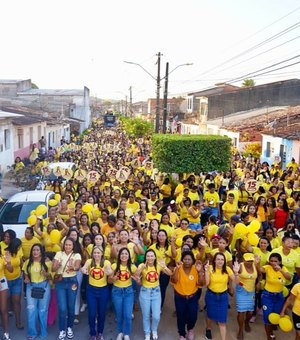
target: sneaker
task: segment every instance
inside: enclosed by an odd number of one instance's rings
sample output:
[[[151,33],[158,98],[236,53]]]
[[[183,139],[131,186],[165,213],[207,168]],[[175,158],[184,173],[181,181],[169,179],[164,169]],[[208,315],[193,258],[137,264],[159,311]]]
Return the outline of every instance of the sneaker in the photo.
[[[207,340],[212,340],[212,333],[210,329],[206,329],[205,338]]]
[[[194,334],[194,330],[192,329],[188,330],[188,332],[186,338],[188,340],[194,340],[195,336]]]
[[[181,336],[180,335],[179,340],[185,340],[187,339],[183,336]]]
[[[78,325],[80,322],[78,318],[74,318],[74,325]]]
[[[3,336],[3,340],[11,340],[9,334],[10,333],[4,333]]]
[[[254,314],[249,321],[251,323],[255,323],[256,319],[256,317]]]
[[[145,334],[145,340],[150,340],[150,334]]]
[[[129,335],[125,335],[124,338],[124,340],[130,340],[130,339]]]
[[[85,312],[86,308],[87,308],[87,304],[83,303],[80,309],[80,312]]]
[[[152,338],[153,340],[157,340],[158,338],[158,333],[155,331],[153,331],[152,334]]]
[[[68,327],[67,330],[67,337],[68,339],[72,339],[74,336],[74,335],[73,331],[71,327]]]
[[[60,331],[59,336],[58,334],[57,340],[64,340],[66,337],[66,332],[64,331]]]
[[[123,338],[123,333],[119,333],[116,338],[116,340],[122,340]]]
[[[88,339],[92,340],[96,340],[96,336],[90,336],[90,338]]]
[[[96,340],[104,340],[104,338],[103,334],[99,333],[96,338]]]

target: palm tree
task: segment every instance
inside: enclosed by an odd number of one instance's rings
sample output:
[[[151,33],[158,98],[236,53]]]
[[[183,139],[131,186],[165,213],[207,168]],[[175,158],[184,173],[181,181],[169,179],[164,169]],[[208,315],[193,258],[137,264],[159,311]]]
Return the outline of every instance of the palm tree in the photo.
[[[253,79],[244,79],[243,84],[242,82],[242,87],[251,87],[255,86],[255,83]]]

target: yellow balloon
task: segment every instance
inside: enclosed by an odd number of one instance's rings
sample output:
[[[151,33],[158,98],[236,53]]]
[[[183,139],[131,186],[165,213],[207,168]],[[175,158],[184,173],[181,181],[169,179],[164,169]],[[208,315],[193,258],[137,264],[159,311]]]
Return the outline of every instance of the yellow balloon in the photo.
[[[61,238],[61,233],[57,230],[55,229],[51,231],[50,234],[50,239],[53,244],[57,244],[59,243]]]
[[[261,223],[257,220],[253,220],[250,224],[248,228],[249,232],[252,233],[257,233],[255,232],[259,231],[260,227],[261,227]]]
[[[27,219],[27,223],[31,226],[35,225],[37,221],[37,219],[36,215],[30,215]]]
[[[246,234],[248,231],[246,225],[242,223],[237,223],[234,228],[234,232],[240,234]]]
[[[283,290],[283,296],[286,297],[288,296],[289,292],[288,288],[286,287],[284,287]]]
[[[59,194],[55,194],[54,199],[58,202],[60,202],[61,198],[61,195]]]
[[[286,318],[290,320],[290,316],[286,314],[285,316],[284,314],[284,318]]]
[[[58,201],[54,199],[50,199],[48,202],[48,205],[52,207],[57,205],[58,203]]]
[[[46,205],[42,204],[40,205],[36,208],[36,215],[43,215],[47,212],[47,208]]]
[[[256,234],[252,233],[251,232],[248,236],[248,243],[249,241],[250,245],[255,246],[257,246],[258,242],[259,242],[259,238]]]
[[[35,210],[31,210],[30,213],[30,215],[35,215],[36,213],[36,211]]]
[[[278,325],[280,320],[280,315],[277,313],[270,313],[268,318],[271,323],[271,324]]]
[[[92,211],[93,209],[93,205],[89,203],[85,204],[82,208],[82,210],[84,213],[88,213]]]
[[[292,321],[285,317],[281,317],[283,318],[280,318],[279,322],[279,326],[281,330],[285,332],[290,332],[293,328],[293,326]]]

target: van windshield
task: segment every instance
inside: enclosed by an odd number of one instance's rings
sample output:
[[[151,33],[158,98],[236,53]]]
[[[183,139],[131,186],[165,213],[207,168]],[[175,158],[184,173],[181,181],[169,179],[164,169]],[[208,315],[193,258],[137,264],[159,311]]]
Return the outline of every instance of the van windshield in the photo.
[[[27,219],[30,215],[31,211],[36,209],[37,206],[41,204],[45,204],[45,202],[38,202],[34,201],[36,202],[11,202],[6,204],[3,208],[0,213],[0,222],[3,224],[27,224]]]

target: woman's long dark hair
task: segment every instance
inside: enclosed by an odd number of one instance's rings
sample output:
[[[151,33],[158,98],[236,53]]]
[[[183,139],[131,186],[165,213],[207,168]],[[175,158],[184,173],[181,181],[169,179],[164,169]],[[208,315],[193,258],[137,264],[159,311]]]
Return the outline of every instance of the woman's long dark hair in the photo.
[[[63,250],[66,240],[71,240],[73,244],[73,253],[80,253],[78,254],[82,255],[82,247],[79,241],[79,233],[77,229],[78,228],[70,228],[67,234],[63,244]],[[72,231],[76,231],[77,235],[77,240],[75,241],[70,235]]]
[[[17,255],[18,251],[20,248],[22,244],[21,240],[18,238],[14,238],[16,239],[13,239],[5,250],[9,252],[12,255],[10,256],[14,256]]]
[[[157,239],[156,245],[156,249],[159,249],[160,247],[159,245],[158,234],[162,232],[165,234],[166,238],[164,246],[165,250],[168,250],[169,244],[167,232],[163,229],[159,229],[161,230],[158,230]]]
[[[126,251],[127,251],[129,257],[126,266],[129,272],[132,273],[131,269],[132,263],[130,252],[128,248],[124,247],[120,249],[118,253],[116,265],[115,274],[119,272],[120,271],[121,261],[121,252],[125,250]]]
[[[157,271],[157,259],[155,251],[153,249],[149,249],[145,252],[144,263],[146,263],[146,257],[149,252],[153,252],[155,255],[154,266]]]
[[[227,273],[227,269],[226,266],[227,266],[226,262],[226,258],[224,254],[220,252],[218,252],[214,255],[212,263],[213,270],[215,273],[216,269],[216,266],[215,261],[217,256],[219,255],[223,257],[224,259],[224,263],[222,267],[222,271],[221,269],[222,274],[223,274]]]
[[[30,253],[29,260],[26,268],[27,270],[28,276],[31,282],[31,272],[30,274],[31,266],[32,266],[34,262],[32,252],[33,254],[33,251],[34,247],[38,247],[40,249],[41,255],[41,262],[40,260],[41,268],[41,273],[43,269],[44,270],[47,272],[48,272],[48,268],[46,264],[45,250],[43,246],[41,244],[37,243],[34,243],[32,247]]]

